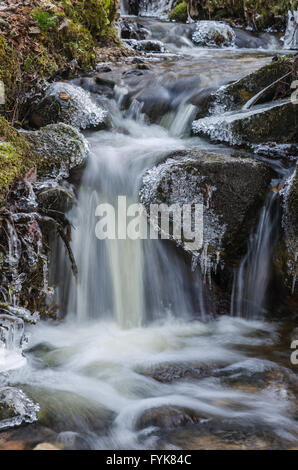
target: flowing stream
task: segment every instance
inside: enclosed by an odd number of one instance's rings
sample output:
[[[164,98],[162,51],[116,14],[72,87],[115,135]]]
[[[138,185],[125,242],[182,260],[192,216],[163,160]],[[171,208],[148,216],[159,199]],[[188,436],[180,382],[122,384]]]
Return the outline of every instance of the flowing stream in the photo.
[[[134,101],[129,110],[121,111],[120,106],[123,95],[120,86],[116,98],[107,102],[112,118],[112,130],[86,133],[90,148],[90,159],[82,181],[77,207],[69,214],[73,227],[73,248],[79,271],[79,281],[75,283],[64,252],[59,253],[60,285],[59,297],[64,299],[66,316],[62,323],[42,322],[26,329],[28,343],[24,349],[23,362],[10,370],[3,379],[5,385],[23,390],[40,408],[38,424],[42,437],[48,428],[53,433],[52,440],[70,448],[112,449],[235,448],[289,448],[297,446],[298,434],[297,411],[297,377],[289,362],[292,325],[265,321],[267,282],[278,215],[272,209],[276,199],[268,196],[268,202],[261,212],[258,228],[252,232],[247,254],[235,276],[231,316],[214,317],[209,288],[204,282],[199,269],[192,271],[191,264],[171,243],[160,240],[98,240],[95,235],[96,218],[95,211],[99,203],[108,203],[117,207],[118,196],[126,196],[128,204],[137,202],[142,175],[169,152],[193,148],[207,150],[219,148],[200,138],[188,136],[186,131],[193,118],[193,107],[186,103],[192,90],[186,92],[183,80],[195,83],[199,72],[203,83],[222,84],[234,77],[240,77],[269,62],[279,47],[278,38],[270,37],[274,48],[217,50],[184,47],[180,45],[180,56],[173,56],[177,48],[161,21],[145,20],[153,37],[164,40],[172,53],[150,59],[162,80],[168,81],[170,72],[182,86],[176,90],[176,105],[160,125],[147,123]],[[123,67],[112,71],[115,76],[124,71]],[[30,440],[30,425],[24,431]],[[116,229],[124,228],[120,219]]]

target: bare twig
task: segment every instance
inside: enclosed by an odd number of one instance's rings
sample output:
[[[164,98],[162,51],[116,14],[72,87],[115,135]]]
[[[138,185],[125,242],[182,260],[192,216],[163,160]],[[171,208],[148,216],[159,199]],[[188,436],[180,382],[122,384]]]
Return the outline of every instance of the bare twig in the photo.
[[[249,109],[258,102],[261,97],[270,89],[274,86],[276,85],[289,76],[292,75],[292,71],[291,71],[268,86],[262,90],[252,98],[244,105],[242,109],[244,110],[248,110]]]

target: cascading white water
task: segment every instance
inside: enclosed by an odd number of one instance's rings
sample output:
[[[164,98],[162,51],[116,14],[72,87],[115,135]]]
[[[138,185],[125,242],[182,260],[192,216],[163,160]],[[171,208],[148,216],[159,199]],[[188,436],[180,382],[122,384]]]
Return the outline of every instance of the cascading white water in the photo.
[[[288,14],[288,20],[287,27],[284,39],[284,48],[287,49],[297,50],[298,48],[298,10],[296,11],[289,11]]]
[[[231,301],[231,314],[239,317],[251,319],[263,317],[266,310],[267,291],[270,279],[270,268],[276,235],[276,229],[279,218],[279,213],[276,204],[276,193],[272,192],[261,212],[256,232],[251,234],[247,253],[242,262],[235,275]]]
[[[205,315],[204,284],[198,279],[199,274],[193,274],[193,286],[188,295],[181,295],[185,281],[178,254],[173,253],[168,257],[166,248],[157,240],[108,239],[100,241],[95,237],[95,228],[97,220],[95,216],[96,208],[99,204],[111,204],[116,210],[117,232],[126,233],[126,220],[118,219],[118,197],[125,196],[127,205],[137,202],[140,180],[145,170],[169,151],[186,148],[188,141],[182,141],[173,135],[183,135],[185,126],[185,117],[193,112],[193,106],[179,111],[170,131],[155,125],[149,126],[143,122],[138,111],[135,120],[128,116],[122,117],[115,102],[112,108],[113,123],[116,128],[122,129],[122,132],[106,132],[90,135],[89,140],[91,147],[90,161],[84,177],[77,210],[73,213],[73,224],[76,228],[74,236],[73,247],[79,270],[78,286],[73,282],[69,297],[68,313],[75,312],[78,319],[82,320],[90,318],[114,318],[122,328],[137,327],[145,323],[148,318],[152,320],[164,317],[169,312],[182,318],[190,318],[194,315],[201,318]],[[133,104],[129,115],[135,115],[136,109]],[[166,262],[160,263],[166,258]]]
[[[160,18],[167,15],[171,10],[173,6],[174,2],[174,0],[140,0],[140,14],[146,16],[146,15],[154,17],[158,17]]]

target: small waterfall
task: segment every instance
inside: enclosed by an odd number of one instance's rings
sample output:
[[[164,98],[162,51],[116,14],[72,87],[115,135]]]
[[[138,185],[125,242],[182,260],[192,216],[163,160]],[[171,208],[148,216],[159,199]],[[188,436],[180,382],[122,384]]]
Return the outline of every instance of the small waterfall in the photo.
[[[78,320],[83,321],[94,318],[115,321],[123,328],[138,327],[150,321],[162,319],[169,315],[182,318],[190,318],[194,316],[204,318],[207,311],[205,289],[199,273],[191,273],[191,266],[186,266],[184,261],[172,246],[160,240],[141,239],[133,240],[126,238],[126,226],[127,220],[123,220],[118,211],[119,198],[125,196],[127,208],[131,204],[138,203],[139,186],[144,172],[167,152],[183,148],[185,143],[172,134],[183,134],[185,130],[182,120],[191,118],[194,106],[187,106],[179,109],[170,131],[159,126],[146,124],[142,119],[141,109],[134,106],[122,116],[116,103],[111,108],[114,127],[122,130],[113,133],[104,131],[90,135],[89,142],[91,150],[89,165],[86,171],[80,193],[78,206],[70,216],[74,226],[73,249],[78,266],[79,276],[78,285],[72,280],[68,301],[67,312],[75,314]],[[96,238],[96,209],[99,204],[110,204],[115,210],[115,239],[100,240]]]
[[[140,15],[142,16],[146,16],[157,17],[161,18],[167,15],[171,10],[173,6],[174,2],[174,0],[140,0]]]
[[[286,32],[284,38],[284,48],[287,49],[298,50],[298,10],[293,12],[289,11],[288,14],[288,20]]]
[[[194,105],[182,103],[179,107],[174,119],[171,125],[170,129],[170,133],[179,137],[184,137],[189,134],[189,131],[191,127],[191,123],[192,123],[196,115],[197,109]]]
[[[276,238],[276,234],[279,217],[279,212],[276,199],[276,193],[272,192],[268,197],[266,203],[261,212],[258,225],[256,232],[251,234],[247,253],[235,275],[232,292],[231,305],[231,315],[244,318],[251,319],[263,317],[266,310],[268,285],[270,280],[270,267]]]

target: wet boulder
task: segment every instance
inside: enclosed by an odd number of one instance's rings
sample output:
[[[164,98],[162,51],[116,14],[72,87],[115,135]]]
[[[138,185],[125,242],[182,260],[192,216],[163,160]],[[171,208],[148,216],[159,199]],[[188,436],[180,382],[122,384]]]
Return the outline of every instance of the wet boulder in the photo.
[[[70,171],[77,168],[84,166],[87,160],[89,150],[87,142],[83,135],[75,128],[67,124],[59,123],[46,126],[37,131],[24,132],[24,136],[32,146],[32,150],[36,156],[38,164],[38,170],[39,176],[46,177],[50,177],[60,179],[69,177]]]
[[[201,419],[205,419],[194,410],[186,409],[180,407],[170,406],[161,406],[163,407],[153,408],[145,411],[142,415],[138,420],[136,425],[138,429],[143,429],[151,426],[155,426],[167,430],[192,424],[199,423]]]
[[[127,39],[129,40],[124,40],[124,41],[128,46],[137,51],[147,53],[163,53],[167,52],[165,45],[160,41],[156,40],[143,40]]]
[[[268,102],[274,99],[279,92],[280,96],[291,94],[290,86],[293,79],[291,72],[293,68],[293,61],[289,58],[282,58],[271,63],[235,82],[222,87],[214,94],[215,102],[215,111],[220,112],[239,109],[243,107],[246,103],[264,89],[283,77],[284,77],[282,84],[278,83],[274,86],[269,88],[258,100],[258,104]]]
[[[162,86],[156,87],[152,86],[141,90],[134,95],[134,99],[139,102],[142,106],[142,112],[148,116],[151,122],[158,122],[159,119],[171,109],[171,96],[169,92],[166,88]]]
[[[65,181],[61,182],[60,184],[54,180],[51,179],[35,184],[35,192],[38,206],[41,211],[45,211],[52,210],[57,211],[63,214],[67,212],[75,203],[76,199],[74,191],[73,186]]]
[[[101,103],[103,103],[106,97],[110,99],[114,98],[114,89],[116,85],[115,81],[108,79],[104,73],[99,73],[95,76],[89,77],[81,77],[78,79],[73,80],[73,83],[92,95],[92,97],[97,104],[97,105],[101,106]]]
[[[249,147],[255,144],[267,143],[294,144],[298,143],[297,118],[298,120],[297,106],[290,101],[286,100],[274,102],[267,105],[256,106],[250,110],[237,112],[228,112],[221,115],[216,115],[194,121],[192,127],[193,134],[201,136],[209,137],[211,141],[218,142],[224,142],[231,145],[240,146],[244,145]]]
[[[173,101],[171,91],[165,86],[164,86],[157,80],[148,76],[148,79],[144,80],[144,74],[150,74],[150,71],[136,70],[130,72],[137,72],[142,74],[143,79],[142,86],[138,81],[138,76],[130,74],[126,74],[124,78],[127,79],[127,83],[130,89],[126,95],[122,98],[122,108],[127,109],[132,106],[135,102],[139,103],[139,106],[142,113],[146,115],[150,122],[159,122],[162,116],[163,116],[172,109]]]
[[[149,31],[141,25],[137,23],[122,20],[120,24],[120,37],[123,39],[127,39],[144,40],[150,35]]]
[[[91,128],[98,129],[105,129],[108,125],[108,112],[93,102],[89,92],[73,84],[61,82],[57,82],[50,85],[46,91],[44,96],[31,112],[30,119],[32,125],[38,128],[51,124],[62,122],[62,123],[69,124],[78,129],[87,129]]]
[[[282,198],[281,209],[282,207],[282,232],[280,240],[274,256],[274,264],[276,272],[276,288],[279,292],[282,299],[287,306],[287,311],[290,310],[297,313],[298,301],[298,181],[297,168],[288,179],[284,187],[281,192]]]
[[[229,47],[234,45],[235,41],[235,34],[233,30],[229,25],[222,22],[214,21],[198,21],[196,25],[196,29],[192,36],[192,40],[195,45],[203,47]]]
[[[216,272],[218,264],[234,266],[238,264],[246,252],[247,248],[247,243],[251,229],[257,221],[258,211],[262,206],[269,187],[272,176],[272,171],[266,164],[239,154],[234,154],[230,152],[213,153],[195,150],[188,150],[169,154],[166,160],[148,171],[143,178],[143,184],[140,191],[140,199],[150,214],[150,204],[177,204],[181,206],[185,204],[202,204],[204,212],[203,221],[203,246],[198,253],[186,246],[185,239],[175,241],[199,260],[204,275]]]

